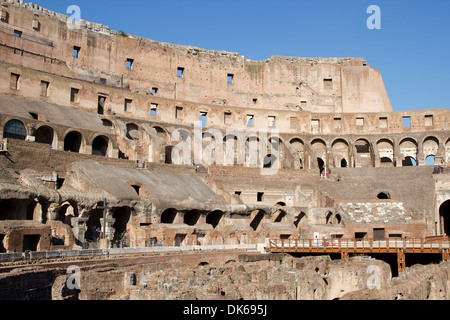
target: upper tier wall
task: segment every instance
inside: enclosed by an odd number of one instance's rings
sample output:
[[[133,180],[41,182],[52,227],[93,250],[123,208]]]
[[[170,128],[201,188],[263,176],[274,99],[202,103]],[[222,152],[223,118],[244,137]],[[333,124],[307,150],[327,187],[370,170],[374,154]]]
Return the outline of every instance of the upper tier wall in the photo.
[[[150,92],[155,89],[160,97],[190,102],[225,105],[233,107],[286,110],[292,109],[323,113],[388,112],[392,110],[380,73],[365,64],[365,60],[358,58],[301,58],[273,57],[265,61],[251,61],[237,54],[162,43],[132,36],[123,36],[102,25],[82,21],[80,29],[68,30],[66,16],[54,13],[34,5],[21,5],[17,2],[4,2],[2,8],[3,19],[0,23],[0,46],[10,48],[22,58],[18,59],[7,50],[0,51],[0,59],[38,70],[43,70],[61,76],[96,82],[102,81],[114,86],[129,88],[133,91]],[[182,76],[178,74],[178,70],[183,70]],[[37,55],[42,59],[32,59]],[[53,63],[43,63],[47,59]],[[74,48],[77,52],[74,58]]]

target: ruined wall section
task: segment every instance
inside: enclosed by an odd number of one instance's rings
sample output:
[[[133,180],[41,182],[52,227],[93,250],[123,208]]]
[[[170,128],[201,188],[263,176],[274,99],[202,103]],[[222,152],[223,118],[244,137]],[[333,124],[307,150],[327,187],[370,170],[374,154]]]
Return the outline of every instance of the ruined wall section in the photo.
[[[261,62],[251,61],[235,53],[162,43],[142,38],[120,34],[98,24],[82,21],[81,28],[72,30],[67,28],[67,17],[53,13],[36,5],[20,5],[16,1],[3,3],[2,12],[9,17],[1,22],[0,57],[4,60],[19,65],[56,74],[60,76],[94,82],[105,82],[110,85],[150,94],[156,87],[159,96],[169,99],[234,107],[283,110],[291,108],[316,112],[388,112],[392,109],[379,73],[366,65],[365,60],[350,58],[321,58],[315,59],[303,58],[273,57]],[[182,77],[177,73],[182,70]]]

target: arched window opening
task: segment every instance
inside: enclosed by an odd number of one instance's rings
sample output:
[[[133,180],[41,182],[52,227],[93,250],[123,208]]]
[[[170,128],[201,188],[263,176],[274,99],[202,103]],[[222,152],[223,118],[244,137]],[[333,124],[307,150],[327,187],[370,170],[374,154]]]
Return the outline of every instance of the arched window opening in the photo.
[[[277,161],[277,157],[275,155],[269,154],[265,156],[263,166],[265,168],[275,168],[275,167]]]
[[[102,136],[98,136],[93,140],[92,147],[92,155],[105,156],[107,155],[108,145],[108,140],[107,138]]]
[[[192,210],[187,212],[186,212],[184,216],[184,223],[188,225],[192,226],[196,225],[200,218],[201,214],[201,212],[197,210]]]
[[[82,138],[82,137],[80,133],[75,131],[70,131],[66,136],[64,140],[64,151],[76,152],[77,154],[80,150]]]
[[[209,224],[210,224],[215,228],[218,226],[222,218],[224,213],[221,211],[219,209],[208,214],[206,218],[206,223]]]
[[[3,132],[3,138],[8,138],[21,140],[25,140],[27,136],[27,132],[25,127],[21,121],[17,120],[14,119],[7,122],[4,127]]]
[[[441,218],[441,224],[442,232],[446,235],[450,235],[450,200],[448,200],[441,204],[441,205],[439,209],[439,213]]]
[[[258,211],[252,220],[250,224],[250,227],[255,231],[259,226],[264,217],[264,211],[260,210],[258,210]]]
[[[171,224],[174,223],[177,214],[177,210],[173,208],[168,208],[170,209],[166,209],[161,215],[161,223]]]
[[[385,192],[380,192],[377,196],[378,199],[390,199],[390,197],[389,193]]]
[[[42,143],[52,145],[54,136],[54,129],[48,126],[42,126],[36,130],[35,137],[35,141],[39,143]]]

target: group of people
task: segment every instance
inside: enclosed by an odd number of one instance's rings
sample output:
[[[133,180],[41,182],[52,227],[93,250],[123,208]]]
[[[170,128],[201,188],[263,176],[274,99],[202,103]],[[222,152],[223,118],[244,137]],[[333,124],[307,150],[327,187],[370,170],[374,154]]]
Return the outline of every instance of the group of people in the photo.
[[[437,165],[434,167],[433,174],[450,173],[450,165]]]

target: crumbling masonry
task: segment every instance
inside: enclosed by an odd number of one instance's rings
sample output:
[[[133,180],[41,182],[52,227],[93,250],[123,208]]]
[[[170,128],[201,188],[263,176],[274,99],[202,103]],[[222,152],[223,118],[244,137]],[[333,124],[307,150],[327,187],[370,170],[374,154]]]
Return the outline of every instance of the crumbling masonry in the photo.
[[[450,174],[433,174],[435,167],[424,165],[429,157],[444,170],[450,162],[450,113],[448,109],[393,112],[380,73],[360,58],[306,58],[272,57],[264,61],[251,61],[237,54],[162,43],[116,32],[103,25],[82,20],[79,28],[71,28],[67,17],[21,1],[2,1],[0,16],[0,133],[3,139],[0,162],[0,253],[80,248],[94,245],[99,236],[106,238],[102,246],[195,245],[264,243],[266,238],[419,238],[448,234],[450,227]]]

